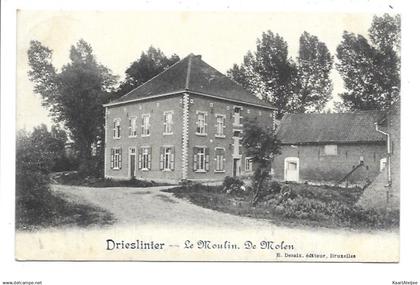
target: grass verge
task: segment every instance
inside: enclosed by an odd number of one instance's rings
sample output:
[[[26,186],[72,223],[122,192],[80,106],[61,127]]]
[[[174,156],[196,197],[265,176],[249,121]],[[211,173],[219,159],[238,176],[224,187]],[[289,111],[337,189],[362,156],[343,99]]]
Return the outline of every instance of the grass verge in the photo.
[[[281,190],[277,193],[265,193],[255,207],[251,206],[251,195],[250,191],[237,192],[228,194],[224,191],[223,186],[207,186],[199,184],[193,184],[170,189],[165,191],[173,193],[176,197],[186,199],[197,205],[207,208],[236,215],[269,220],[276,224],[294,227],[303,226],[333,228],[372,229],[393,229],[399,227],[399,210],[390,210],[364,209],[355,205],[362,193],[361,188],[347,188],[315,186],[300,184],[281,184]]]

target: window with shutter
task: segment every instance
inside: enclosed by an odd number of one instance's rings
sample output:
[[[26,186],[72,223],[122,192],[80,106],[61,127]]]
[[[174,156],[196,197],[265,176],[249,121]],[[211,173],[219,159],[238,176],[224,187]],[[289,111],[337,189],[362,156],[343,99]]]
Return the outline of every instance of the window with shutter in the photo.
[[[143,169],[143,153],[144,149],[142,148],[141,147],[138,157],[138,167],[139,169]]]
[[[151,164],[152,152],[152,148],[149,148],[149,151],[147,163],[147,167],[150,171],[151,169]]]
[[[122,148],[119,149],[118,164],[118,169],[121,169],[122,167]]]
[[[207,148],[205,148],[205,169],[208,173],[209,169],[210,159],[209,153],[209,149]]]
[[[198,154],[198,149],[199,148],[195,147],[193,149],[193,171],[196,171],[198,166],[198,157],[197,152]]]
[[[163,170],[164,168],[164,149],[162,146],[160,149],[160,170]]]
[[[113,169],[114,169],[114,158],[115,150],[113,149],[111,149],[111,159],[110,168]]]
[[[173,147],[171,148],[170,149],[170,168],[171,170],[175,170],[175,148]]]

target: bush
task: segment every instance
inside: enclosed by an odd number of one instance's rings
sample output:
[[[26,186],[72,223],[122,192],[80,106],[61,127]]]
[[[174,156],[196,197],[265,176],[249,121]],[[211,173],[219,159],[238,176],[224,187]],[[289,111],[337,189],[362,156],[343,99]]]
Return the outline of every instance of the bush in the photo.
[[[281,193],[282,189],[282,185],[280,183],[276,181],[272,181],[269,186],[269,193],[275,193],[273,194]]]
[[[222,187],[223,185],[223,191],[227,193],[228,194],[238,194],[243,193],[246,191],[246,187],[244,186],[244,182],[240,179],[236,177],[232,177],[228,176],[226,177],[225,178]]]

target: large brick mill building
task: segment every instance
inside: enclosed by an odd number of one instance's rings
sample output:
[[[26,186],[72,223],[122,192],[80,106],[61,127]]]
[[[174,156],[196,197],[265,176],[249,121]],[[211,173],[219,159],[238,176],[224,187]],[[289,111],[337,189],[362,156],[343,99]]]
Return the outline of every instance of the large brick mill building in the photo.
[[[252,163],[243,153],[240,142],[244,118],[255,118],[262,126],[273,126],[275,117],[275,108],[248,92],[239,85],[203,61],[200,56],[191,54],[140,86],[118,99],[106,105],[105,136],[105,177],[115,179],[143,179],[159,181],[178,182],[184,179],[206,181],[221,181],[226,176],[238,176],[252,172]]]

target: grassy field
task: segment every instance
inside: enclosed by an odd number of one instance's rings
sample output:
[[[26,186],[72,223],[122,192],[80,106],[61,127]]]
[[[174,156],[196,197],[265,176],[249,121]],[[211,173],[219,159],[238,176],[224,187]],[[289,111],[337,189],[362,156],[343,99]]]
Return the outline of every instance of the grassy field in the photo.
[[[301,226],[336,228],[373,229],[397,228],[399,224],[399,211],[367,210],[354,205],[362,193],[360,188],[345,188],[321,186],[314,186],[302,184],[281,184],[281,190],[277,193],[266,193],[255,206],[251,206],[251,193],[246,191],[227,194],[221,186],[207,186],[199,184],[195,184],[171,189],[166,191],[174,193],[175,197],[186,199],[197,205],[207,208],[236,215],[269,220],[276,224],[294,227]]]

